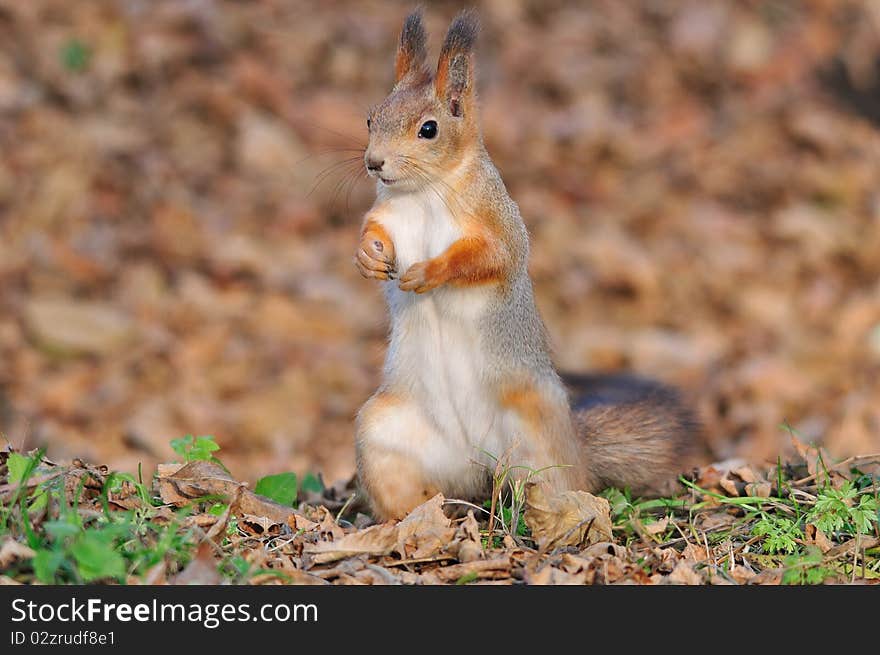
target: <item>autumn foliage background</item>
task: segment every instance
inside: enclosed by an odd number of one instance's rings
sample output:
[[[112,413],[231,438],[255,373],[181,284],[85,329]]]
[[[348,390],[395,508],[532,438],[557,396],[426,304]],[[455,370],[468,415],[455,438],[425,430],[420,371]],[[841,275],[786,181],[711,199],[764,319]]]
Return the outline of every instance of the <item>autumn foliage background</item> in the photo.
[[[360,166],[330,168],[366,142],[365,113],[390,89],[396,36],[411,3],[275,0],[252,2],[0,1],[0,431],[15,447],[47,446],[50,459],[80,458],[130,472],[172,458],[169,441],[186,433],[215,435],[226,465],[242,480],[286,470],[321,472],[330,483],[353,472],[352,418],[377,384],[386,330],[385,310],[377,284],[361,279],[351,264],[361,216],[372,200],[370,183],[350,177]],[[807,441],[821,441],[836,457],[880,451],[880,12],[871,0],[742,2],[554,2],[493,0],[476,4],[483,19],[479,80],[485,140],[532,233],[531,269],[540,305],[564,370],[628,369],[682,386],[697,405],[706,426],[706,461],[739,456],[760,463],[788,448],[785,420]],[[434,55],[458,3],[439,2],[425,6]]]

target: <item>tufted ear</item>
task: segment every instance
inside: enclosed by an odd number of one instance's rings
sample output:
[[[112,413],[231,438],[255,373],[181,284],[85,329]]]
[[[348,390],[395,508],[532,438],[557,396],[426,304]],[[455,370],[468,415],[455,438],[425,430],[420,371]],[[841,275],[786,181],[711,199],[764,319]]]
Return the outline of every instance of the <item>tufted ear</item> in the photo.
[[[427,77],[428,73],[426,65],[427,51],[426,47],[427,41],[427,36],[422,19],[422,10],[421,6],[406,17],[401,33],[395,64],[395,81],[399,83],[406,78],[415,79]]]
[[[472,10],[464,10],[454,19],[448,31],[440,54],[435,81],[435,90],[437,97],[443,100],[452,115],[461,117],[474,95],[474,49],[479,29],[479,23],[476,12]]]

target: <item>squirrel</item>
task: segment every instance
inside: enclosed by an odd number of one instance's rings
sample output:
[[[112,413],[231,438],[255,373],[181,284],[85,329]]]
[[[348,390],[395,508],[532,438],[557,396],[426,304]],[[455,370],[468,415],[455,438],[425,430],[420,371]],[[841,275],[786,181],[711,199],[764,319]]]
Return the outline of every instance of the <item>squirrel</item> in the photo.
[[[366,123],[370,140],[363,156],[369,177],[376,178],[376,201],[364,218],[355,263],[362,276],[382,281],[390,316],[390,337],[381,384],[356,417],[356,457],[359,483],[377,520],[399,519],[438,492],[452,498],[485,499],[491,490],[491,473],[502,456],[512,465],[511,474],[525,476],[529,469],[553,491],[578,490],[597,492],[607,487],[628,487],[635,493],[654,494],[688,466],[698,423],[673,389],[654,381],[626,375],[579,376],[563,380],[553,365],[545,327],[538,311],[528,270],[529,239],[526,227],[483,143],[475,94],[475,44],[480,24],[472,9],[460,13],[449,26],[435,73],[427,66],[427,36],[420,9],[406,17],[395,56],[395,85],[383,102],[371,110]]]

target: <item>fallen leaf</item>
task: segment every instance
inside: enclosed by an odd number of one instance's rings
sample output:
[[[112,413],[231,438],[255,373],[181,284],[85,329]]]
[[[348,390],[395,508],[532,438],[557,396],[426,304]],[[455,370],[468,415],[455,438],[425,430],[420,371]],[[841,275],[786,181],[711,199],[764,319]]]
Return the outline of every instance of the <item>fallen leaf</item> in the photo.
[[[751,482],[745,485],[746,496],[768,498],[771,494],[772,484],[768,481],[760,481],[758,482]]]
[[[207,539],[216,540],[223,537],[228,523],[230,519],[237,510],[245,486],[240,485],[235,490],[233,498],[229,500],[228,504],[222,513],[206,534]]]
[[[468,574],[475,575],[475,579],[505,577],[510,574],[511,565],[508,556],[453,565],[432,570],[431,575],[441,582],[455,582]]]
[[[479,525],[475,518],[472,510],[468,510],[466,518],[460,522],[456,530],[454,539],[447,549],[447,552],[454,556],[461,562],[467,563],[481,559],[485,557],[481,542]]]
[[[183,506],[206,496],[219,497],[228,502],[239,493],[238,506],[242,513],[254,516],[265,517],[278,524],[287,524],[290,515],[295,513],[292,508],[284,506],[262,497],[245,488],[238,492],[244,483],[236,481],[223,469],[215,463],[207,461],[194,461],[183,466],[170,475],[158,477],[159,492],[163,502],[177,506]]]
[[[681,556],[683,560],[690,562],[703,562],[708,561],[709,557],[705,546],[700,546],[688,543],[683,550]]]
[[[393,523],[386,523],[374,526],[361,531],[350,533],[335,541],[327,541],[311,544],[305,544],[303,552],[309,554],[315,564],[327,563],[357,555],[384,556],[392,553],[398,542],[398,532],[397,525]]]
[[[244,514],[238,518],[238,526],[247,533],[253,536],[260,537],[274,536],[280,534],[282,524],[277,523],[267,517]]]
[[[831,550],[835,546],[828,538],[823,531],[813,524],[806,524],[805,533],[807,544],[817,546],[823,554]]]
[[[622,559],[627,558],[627,549],[621,545],[610,542],[597,542],[580,552],[581,557],[597,557],[607,555]]]
[[[141,584],[146,585],[162,585],[167,584],[166,575],[166,562],[163,560],[149,568],[144,574]]]
[[[309,532],[318,528],[320,524],[310,520],[303,516],[298,514],[292,514],[288,519],[288,526],[295,531]]]
[[[17,560],[25,560],[33,558],[36,554],[34,550],[10,537],[7,537],[0,548],[0,568],[5,568],[9,566]]]
[[[398,524],[398,535],[395,550],[403,559],[418,559],[432,556],[441,552],[452,541],[455,531],[450,520],[444,513],[442,509],[444,498],[440,493],[429,500],[412,510],[408,516]]]
[[[582,491],[567,491],[549,495],[545,494],[542,485],[531,483],[526,487],[526,509],[524,513],[524,519],[540,549],[544,551],[552,547],[574,546],[612,540],[612,526],[610,516],[610,506],[607,500]]]
[[[526,571],[524,579],[526,583],[532,585],[583,585],[587,583],[587,572],[582,570],[575,573],[570,573],[564,570],[548,565],[547,565],[535,572]]]
[[[667,576],[665,581],[669,584],[690,585],[702,585],[704,581],[701,575],[696,571],[690,563],[683,561],[679,561],[671,573]]]
[[[823,461],[823,455],[820,449],[803,442],[792,433],[790,436],[792,444],[797,452],[806,464],[808,471],[811,476],[817,475],[820,462]]]
[[[217,561],[214,556],[214,549],[210,541],[203,541],[199,546],[195,556],[185,568],[171,580],[173,585],[218,585],[221,581],[221,576],[217,567]]]
[[[663,517],[663,518],[653,523],[644,526],[645,531],[650,535],[660,534],[666,531],[669,523],[669,517]]]

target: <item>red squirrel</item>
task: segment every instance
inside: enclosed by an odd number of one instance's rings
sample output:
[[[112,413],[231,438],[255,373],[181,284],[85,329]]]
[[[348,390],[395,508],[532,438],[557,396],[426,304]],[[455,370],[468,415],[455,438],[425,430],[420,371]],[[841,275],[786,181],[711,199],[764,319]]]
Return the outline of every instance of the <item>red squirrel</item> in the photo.
[[[369,143],[364,158],[368,174],[376,179],[377,199],[364,218],[355,264],[363,276],[381,281],[390,313],[390,338],[381,385],[360,411],[355,424],[358,478],[377,520],[397,519],[440,491],[450,498],[486,499],[496,458],[505,457],[518,471],[541,470],[536,477],[552,491],[575,489],[595,492],[609,486],[629,487],[636,493],[652,493],[686,468],[695,441],[696,421],[672,389],[653,381],[618,375],[571,378],[568,389],[552,363],[545,327],[537,309],[528,270],[529,241],[526,227],[483,143],[475,94],[475,44],[479,24],[473,11],[461,12],[449,27],[435,73],[427,66],[426,33],[419,10],[406,17],[396,54],[395,85],[385,100],[371,111],[367,120]]]

